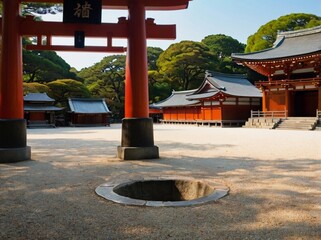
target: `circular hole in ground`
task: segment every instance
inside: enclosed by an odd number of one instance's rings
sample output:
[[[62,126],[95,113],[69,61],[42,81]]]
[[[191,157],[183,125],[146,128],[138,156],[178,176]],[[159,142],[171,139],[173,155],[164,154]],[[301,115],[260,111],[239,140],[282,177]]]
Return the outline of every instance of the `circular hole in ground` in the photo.
[[[178,201],[189,201],[208,196],[213,193],[215,189],[209,185],[203,182],[198,181],[184,180],[148,180],[144,181],[136,181],[128,183],[121,184],[115,187],[113,190],[118,195],[134,199],[150,201],[169,201],[173,202]]]

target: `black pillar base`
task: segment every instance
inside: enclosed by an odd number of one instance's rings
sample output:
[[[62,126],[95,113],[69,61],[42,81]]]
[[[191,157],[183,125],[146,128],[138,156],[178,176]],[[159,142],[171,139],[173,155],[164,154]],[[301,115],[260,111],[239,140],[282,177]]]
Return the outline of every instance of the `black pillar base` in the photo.
[[[0,119],[0,163],[9,163],[23,161],[31,159],[31,148],[28,146],[26,146],[27,139],[26,136],[26,121],[23,119]]]
[[[159,158],[159,151],[157,146],[154,146],[153,127],[153,122],[151,118],[125,118],[122,122],[122,135],[121,146],[118,146],[118,152],[117,156],[123,160],[130,160],[151,159],[155,159]]]

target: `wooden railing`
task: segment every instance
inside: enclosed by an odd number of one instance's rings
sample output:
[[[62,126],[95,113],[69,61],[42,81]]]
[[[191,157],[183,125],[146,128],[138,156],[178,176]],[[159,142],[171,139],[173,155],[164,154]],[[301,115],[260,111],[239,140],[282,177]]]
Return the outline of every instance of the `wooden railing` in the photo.
[[[286,118],[288,114],[288,111],[284,110],[285,111],[255,111],[251,110],[251,118]]]
[[[317,78],[313,78],[295,79],[286,79],[280,80],[262,81],[258,81],[254,84],[258,87],[264,86],[268,87],[272,85],[281,85],[285,87],[288,86],[300,86],[304,85],[309,84],[316,86],[321,83],[321,78],[319,77]]]

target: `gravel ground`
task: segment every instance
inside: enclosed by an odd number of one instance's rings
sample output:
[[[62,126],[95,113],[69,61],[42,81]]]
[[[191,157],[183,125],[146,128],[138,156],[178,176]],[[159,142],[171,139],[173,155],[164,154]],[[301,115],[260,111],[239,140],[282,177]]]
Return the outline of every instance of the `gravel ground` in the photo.
[[[28,130],[28,145],[32,147],[32,161],[0,165],[0,239],[166,239],[321,239],[321,131],[300,131],[233,128],[214,128],[183,125],[154,125],[155,144],[160,148],[161,158],[156,160],[134,161],[120,161],[115,156],[117,146],[120,142],[120,125],[115,124],[108,128],[78,128],[32,129]],[[187,176],[215,181],[230,188],[230,194],[219,201],[191,207],[163,207],[157,208],[120,205],[103,199],[95,194],[94,189],[112,177],[129,177],[133,175],[152,176],[172,175]]]

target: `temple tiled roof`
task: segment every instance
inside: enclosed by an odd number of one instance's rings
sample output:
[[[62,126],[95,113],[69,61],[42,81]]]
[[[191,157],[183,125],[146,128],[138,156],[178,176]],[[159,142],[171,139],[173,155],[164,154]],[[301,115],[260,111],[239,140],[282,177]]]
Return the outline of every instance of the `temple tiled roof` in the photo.
[[[69,98],[68,101],[71,112],[77,113],[90,114],[106,113],[110,113],[110,112],[106,104],[104,99],[96,99],[76,98]]]
[[[261,51],[250,53],[234,53],[231,55],[234,61],[260,61],[278,59],[286,58],[291,57],[301,56],[314,53],[321,53],[321,26],[312,28],[294,31],[282,32],[278,33],[277,38],[272,48]]]
[[[182,106],[187,106],[198,105],[201,99],[214,97],[216,94],[223,93],[230,96],[249,97],[262,97],[262,95],[258,89],[247,80],[245,75],[235,74],[226,74],[209,71],[206,71],[205,78],[202,84],[198,89],[183,91],[173,91],[171,96],[164,100],[160,102],[150,105],[151,108],[175,107]]]
[[[193,93],[195,90],[195,89],[194,90],[180,91],[173,91],[170,97],[160,102],[152,104],[151,107],[153,108],[172,107],[183,106],[196,105],[200,102],[197,100],[195,100],[191,101],[186,99],[186,96],[189,94]]]
[[[226,74],[209,71],[206,71],[205,78],[203,82],[199,88],[191,94],[187,95],[187,99],[192,100],[213,97],[219,93],[223,93],[227,95],[243,97],[262,97],[262,95],[258,89],[247,80],[245,75],[237,74]],[[206,87],[210,84],[210,88]]]
[[[36,104],[25,104],[24,107],[24,111],[37,112],[41,112],[46,111],[50,112],[51,111],[60,111],[64,108],[61,108],[49,105],[48,107],[48,105]]]
[[[55,100],[51,98],[45,93],[28,93],[28,94],[24,96],[24,101],[27,102],[54,102]]]

